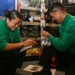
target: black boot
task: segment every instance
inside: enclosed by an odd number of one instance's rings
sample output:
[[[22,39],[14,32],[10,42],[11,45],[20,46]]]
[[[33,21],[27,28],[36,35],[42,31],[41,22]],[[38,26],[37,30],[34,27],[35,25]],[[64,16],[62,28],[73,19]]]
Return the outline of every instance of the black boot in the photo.
[[[38,72],[33,72],[32,75],[52,75],[50,69],[49,71],[42,69],[44,70],[42,70]]]
[[[16,71],[15,75],[23,75],[25,74],[21,74],[17,72]]]

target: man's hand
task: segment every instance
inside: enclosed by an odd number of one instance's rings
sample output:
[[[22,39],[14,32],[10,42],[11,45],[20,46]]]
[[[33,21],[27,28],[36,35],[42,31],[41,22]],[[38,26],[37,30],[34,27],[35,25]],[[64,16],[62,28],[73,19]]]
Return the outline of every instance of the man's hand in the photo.
[[[44,29],[42,32],[42,36],[47,37],[51,36],[49,35],[51,34],[46,31]]]

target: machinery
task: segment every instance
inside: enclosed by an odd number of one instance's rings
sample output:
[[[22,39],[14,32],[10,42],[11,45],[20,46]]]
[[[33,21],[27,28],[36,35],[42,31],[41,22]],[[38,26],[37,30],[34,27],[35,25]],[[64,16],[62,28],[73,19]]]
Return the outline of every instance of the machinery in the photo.
[[[44,28],[46,23],[45,22],[45,18],[44,13],[46,10],[44,0],[41,0],[41,11],[40,9],[41,15],[41,19],[40,23],[41,31],[42,32],[43,28]],[[47,38],[42,36],[42,34],[41,35],[41,46],[49,45],[48,46],[52,44],[49,42],[48,42]]]

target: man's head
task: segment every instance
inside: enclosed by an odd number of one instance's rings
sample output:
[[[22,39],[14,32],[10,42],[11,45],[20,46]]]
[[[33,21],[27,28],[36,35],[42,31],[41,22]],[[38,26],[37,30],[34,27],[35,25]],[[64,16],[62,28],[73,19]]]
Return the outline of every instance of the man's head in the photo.
[[[61,23],[63,20],[66,14],[65,8],[64,7],[62,3],[58,2],[54,2],[50,4],[52,5],[49,6],[47,13],[48,12],[52,18],[52,20],[54,20],[58,22],[59,23]]]

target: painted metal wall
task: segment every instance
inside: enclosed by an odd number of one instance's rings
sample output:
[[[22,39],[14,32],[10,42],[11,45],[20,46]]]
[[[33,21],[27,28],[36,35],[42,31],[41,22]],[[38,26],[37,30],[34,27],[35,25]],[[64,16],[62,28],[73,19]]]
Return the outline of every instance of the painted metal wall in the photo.
[[[0,16],[4,16],[4,11],[6,10],[10,10],[15,9],[15,0],[0,0]]]

